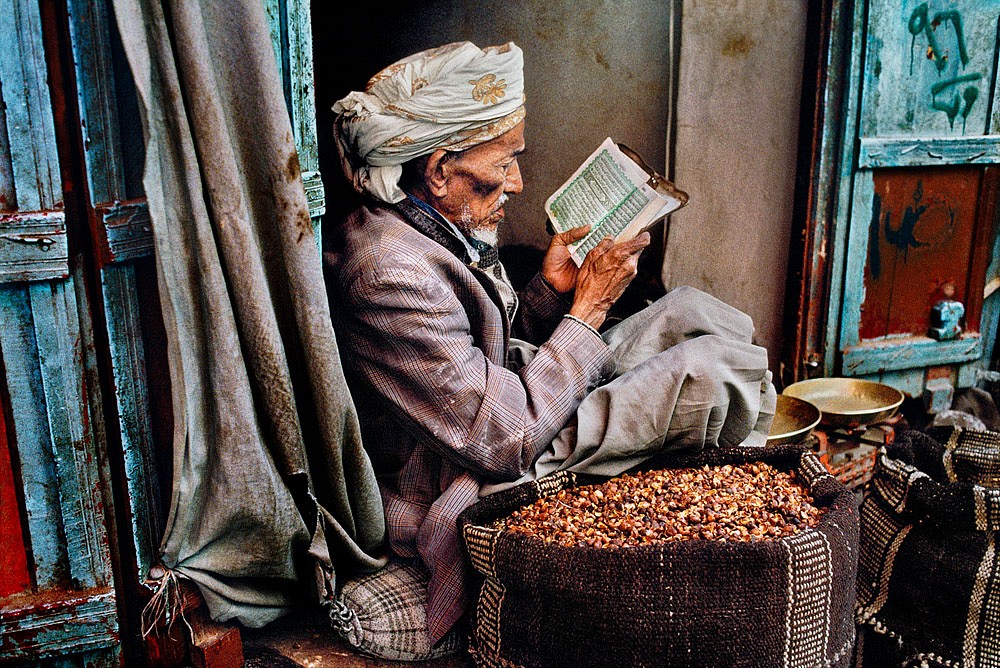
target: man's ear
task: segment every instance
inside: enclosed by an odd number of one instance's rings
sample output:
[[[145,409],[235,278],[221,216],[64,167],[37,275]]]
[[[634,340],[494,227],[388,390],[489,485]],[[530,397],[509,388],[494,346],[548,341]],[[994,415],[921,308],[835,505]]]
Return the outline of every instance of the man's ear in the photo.
[[[431,195],[437,198],[441,198],[447,196],[447,186],[451,171],[449,157],[447,151],[443,149],[438,149],[430,154],[424,167],[424,182]]]

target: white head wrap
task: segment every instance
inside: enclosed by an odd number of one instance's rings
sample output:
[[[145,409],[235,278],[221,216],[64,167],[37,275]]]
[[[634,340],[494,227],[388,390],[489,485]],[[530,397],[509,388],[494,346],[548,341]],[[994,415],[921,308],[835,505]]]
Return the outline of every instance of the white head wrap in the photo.
[[[415,54],[388,66],[369,81],[364,92],[352,92],[332,106],[336,116],[334,131],[344,170],[358,192],[367,192],[384,202],[397,202],[406,197],[398,185],[404,162],[440,149],[459,151],[498,137],[513,128],[524,118],[523,57],[521,49],[512,42],[482,49],[469,42],[457,42]]]

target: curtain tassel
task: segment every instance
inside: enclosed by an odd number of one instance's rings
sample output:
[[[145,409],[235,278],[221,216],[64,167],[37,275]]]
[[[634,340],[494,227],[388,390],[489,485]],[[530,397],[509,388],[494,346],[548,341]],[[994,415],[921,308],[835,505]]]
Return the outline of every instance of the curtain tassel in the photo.
[[[190,638],[194,638],[194,632],[185,615],[186,599],[189,595],[176,572],[161,566],[151,570],[163,573],[154,593],[142,612],[142,635],[144,639],[155,631],[158,635],[161,630],[165,630],[167,636],[173,638],[171,633],[178,618],[184,623],[190,634]]]

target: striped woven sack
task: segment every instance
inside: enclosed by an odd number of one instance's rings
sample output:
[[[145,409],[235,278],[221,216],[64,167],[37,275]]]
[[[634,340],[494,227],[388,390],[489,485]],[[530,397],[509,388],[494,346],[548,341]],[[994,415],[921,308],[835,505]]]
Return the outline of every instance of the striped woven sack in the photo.
[[[396,661],[424,661],[457,653],[464,645],[464,640],[457,629],[452,629],[437,645],[431,646],[425,612],[427,596],[428,575],[423,568],[415,563],[407,563],[391,560],[387,566],[372,574],[361,576],[346,583],[335,600],[330,602],[328,612],[334,631],[353,648],[366,655]]]
[[[905,431],[878,456],[861,511],[861,531],[856,618],[860,626],[855,665],[867,668],[898,666],[939,666],[979,668],[1000,667],[1000,561],[997,557],[997,539],[1000,526],[1000,433],[946,428],[926,432]]]
[[[483,579],[472,621],[471,650],[479,666],[534,668],[564,666],[671,666],[816,667],[849,665],[854,642],[854,607],[858,525],[857,500],[812,454],[794,445],[763,448],[716,448],[689,457],[659,456],[640,467],[644,470],[764,461],[783,471],[796,470],[824,511],[820,525],[785,538],[755,542],[686,541],[617,548],[563,547],[495,528],[494,523],[517,509],[569,486],[603,482],[604,478],[563,472],[484,498],[461,514],[459,522],[471,563]]]

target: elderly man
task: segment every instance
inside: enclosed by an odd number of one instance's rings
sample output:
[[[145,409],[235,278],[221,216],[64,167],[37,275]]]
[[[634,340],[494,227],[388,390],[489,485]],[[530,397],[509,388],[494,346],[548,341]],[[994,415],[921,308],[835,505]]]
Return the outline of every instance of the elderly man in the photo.
[[[513,43],[482,49],[466,42],[419,53],[392,65],[373,77],[364,92],[355,92],[338,102],[335,131],[345,172],[365,199],[360,207],[328,233],[327,269],[334,319],[366,446],[379,477],[392,553],[419,561],[428,569],[427,620],[431,642],[441,639],[466,608],[466,570],[456,524],[458,514],[490,489],[569,466],[608,473],[618,472],[667,445],[698,447],[763,440],[774,404],[764,350],[752,345],[750,318],[695,290],[679,290],[604,335],[598,334],[607,313],[636,273],[637,256],[650,240],[645,233],[626,243],[601,242],[577,269],[565,247],[587,232],[584,228],[553,236],[538,275],[517,295],[497,258],[496,239],[508,197],[523,190],[518,160],[525,149],[522,53]],[[684,398],[703,385],[709,388],[687,405]]]

